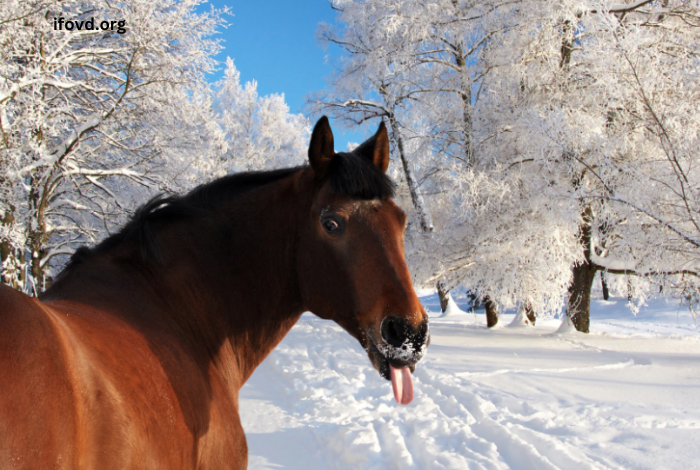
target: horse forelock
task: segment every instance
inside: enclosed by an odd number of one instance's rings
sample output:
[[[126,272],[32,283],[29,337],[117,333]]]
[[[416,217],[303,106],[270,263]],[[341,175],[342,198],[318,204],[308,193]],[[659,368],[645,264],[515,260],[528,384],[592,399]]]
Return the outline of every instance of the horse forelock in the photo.
[[[375,166],[369,159],[356,153],[339,153],[334,155],[330,163],[327,176],[330,182],[330,187],[334,192],[354,198],[366,200],[376,199],[384,200],[395,196],[395,184],[392,179]]]

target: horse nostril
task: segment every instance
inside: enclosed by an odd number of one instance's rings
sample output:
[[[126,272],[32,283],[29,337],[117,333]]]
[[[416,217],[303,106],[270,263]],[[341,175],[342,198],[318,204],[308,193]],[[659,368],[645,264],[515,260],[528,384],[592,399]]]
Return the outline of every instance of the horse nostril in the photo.
[[[397,317],[388,317],[381,323],[381,335],[385,342],[390,345],[397,348],[402,346],[407,338],[408,334],[408,324]]]
[[[416,329],[406,320],[402,318],[394,316],[389,316],[384,319],[379,330],[384,341],[390,346],[397,349],[404,349],[416,353],[426,346],[429,339],[428,325],[427,321],[423,322]]]

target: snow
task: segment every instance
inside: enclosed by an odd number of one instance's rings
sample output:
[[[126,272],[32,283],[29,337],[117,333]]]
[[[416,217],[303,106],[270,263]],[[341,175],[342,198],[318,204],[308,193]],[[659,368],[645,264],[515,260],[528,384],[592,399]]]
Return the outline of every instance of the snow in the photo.
[[[454,300],[451,293],[448,293],[448,299],[447,306],[445,310],[439,318],[453,317],[459,315],[464,315],[466,312],[463,311]]]
[[[559,333],[561,319],[538,319],[535,327],[486,329],[483,310],[438,319],[437,295],[422,298],[431,315],[431,344],[414,374],[415,398],[408,407],[395,404],[390,383],[377,375],[360,345],[337,325],[306,314],[240,391],[240,409],[248,440],[250,469],[620,469],[700,468],[700,334],[692,316],[671,300],[653,300],[634,317],[626,307],[626,299],[592,301],[591,334]],[[512,323],[516,312],[505,312],[498,323]],[[469,308],[460,298],[456,299],[465,312]]]
[[[626,271],[630,271],[634,272],[637,268],[637,263],[633,261],[627,260],[614,260],[604,257],[597,255],[592,249],[589,254],[591,261],[596,264],[606,269],[611,270]]]

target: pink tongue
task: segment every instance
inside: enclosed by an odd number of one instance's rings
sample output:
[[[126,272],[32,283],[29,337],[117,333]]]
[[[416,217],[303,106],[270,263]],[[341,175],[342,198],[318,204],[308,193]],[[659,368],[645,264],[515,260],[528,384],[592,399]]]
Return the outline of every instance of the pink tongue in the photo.
[[[409,404],[412,400],[414,395],[412,378],[408,367],[397,368],[390,365],[390,372],[394,395],[397,403],[404,405]]]

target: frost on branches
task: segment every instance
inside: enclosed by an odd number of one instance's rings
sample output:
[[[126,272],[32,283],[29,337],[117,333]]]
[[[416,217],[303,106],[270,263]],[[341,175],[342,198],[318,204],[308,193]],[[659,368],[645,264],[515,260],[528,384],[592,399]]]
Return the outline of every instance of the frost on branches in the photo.
[[[212,57],[220,48],[210,37],[221,23],[220,12],[194,13],[199,1],[133,0],[128,2],[16,0],[4,0],[0,5],[0,243],[3,282],[35,295],[48,284],[52,273],[78,245],[96,241],[119,226],[128,210],[151,194],[189,186],[207,172],[207,154],[216,125],[209,115],[209,97],[199,91],[208,89],[203,77],[214,65]],[[53,17],[72,19],[126,20],[126,34],[109,31],[55,31]]]
[[[255,81],[240,85],[240,74],[231,58],[227,59],[224,78],[216,84],[215,105],[216,119],[224,134],[225,145],[220,157],[224,162],[223,166],[228,172],[239,171],[259,170],[300,165],[305,162],[311,127],[309,122],[302,114],[289,114],[289,108],[284,100],[284,95],[276,94],[260,97],[257,93],[257,85]]]
[[[308,121],[290,113],[282,95],[258,97],[255,83],[240,86],[238,73],[230,60],[223,80],[212,90],[204,77],[216,66],[213,57],[221,48],[211,37],[222,23],[222,11],[195,13],[201,0],[132,0],[128,2],[15,0],[0,3],[0,218],[0,247],[3,282],[33,295],[47,287],[52,275],[79,245],[93,243],[119,228],[132,210],[157,192],[180,192],[226,172],[282,166],[302,162],[309,131]],[[55,31],[53,17],[69,19],[126,20],[126,34],[113,31]]]
[[[435,230],[412,230],[407,243],[417,281],[428,284],[442,277],[450,286],[461,285],[501,307],[524,306],[539,313],[556,312],[563,306],[579,331],[588,331],[590,292],[597,273],[605,272],[611,289],[632,297],[637,305],[660,287],[691,301],[697,300],[700,245],[700,186],[698,129],[700,14],[698,1],[548,1],[382,0],[334,0],[343,28],[322,27],[321,38],[347,51],[328,91],[311,98],[312,107],[355,124],[378,118],[387,120],[392,130],[393,155],[403,164],[402,177],[420,223],[428,214]]]
[[[567,178],[558,178],[553,185],[553,198],[570,194],[571,210],[579,213],[578,237],[586,260],[574,264],[573,280],[568,293],[568,313],[579,330],[587,331],[591,284],[597,271],[623,276],[607,276],[638,304],[661,286],[692,301],[697,292],[698,254],[698,184],[698,134],[699,124],[696,107],[700,84],[698,80],[698,43],[700,28],[698,2],[665,1],[616,3],[596,2],[568,2],[555,7],[548,15],[535,16],[531,21],[540,26],[512,42],[523,45],[521,59],[515,63],[522,97],[511,114],[528,123],[526,130],[533,137],[526,148],[529,158],[548,167],[566,169]],[[509,89],[517,87],[513,79]]]

